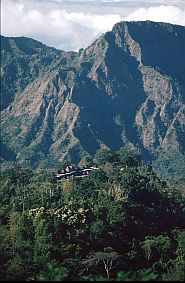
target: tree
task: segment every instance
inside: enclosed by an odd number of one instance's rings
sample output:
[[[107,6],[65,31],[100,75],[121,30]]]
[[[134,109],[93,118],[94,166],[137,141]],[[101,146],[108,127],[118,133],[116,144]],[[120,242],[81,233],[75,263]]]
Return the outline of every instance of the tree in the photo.
[[[171,267],[169,271],[167,279],[173,281],[185,281],[185,230],[175,230],[174,232],[176,243],[175,259],[172,261],[171,262]]]
[[[91,172],[89,177],[90,177],[89,179],[93,181],[96,185],[101,185],[99,184],[106,183],[108,181],[108,177],[104,170],[100,169],[98,170],[96,170]]]
[[[173,149],[169,150],[164,150],[159,154],[158,158],[154,161],[153,162],[153,167],[154,169],[161,178],[173,180],[178,181],[185,181],[185,173],[184,175],[185,169],[185,156],[180,150],[176,149]]]
[[[94,237],[94,238],[98,240],[102,234],[102,233],[104,229],[104,223],[101,219],[97,219],[97,220],[93,222],[90,228],[91,233]]]
[[[44,208],[41,208],[37,210],[37,211],[33,221],[35,229],[35,239],[34,244],[35,242],[34,249],[34,262],[37,264],[38,268],[43,268],[45,267],[47,263],[51,262],[51,254],[53,246],[52,234],[51,233],[52,230],[50,226],[50,220],[48,215]]]
[[[110,278],[110,271],[117,266],[115,265],[120,257],[117,252],[113,251],[113,249],[109,247],[107,248],[105,248],[103,252],[97,252],[92,255],[86,260],[83,261],[83,264],[87,266],[87,268],[89,268],[97,266],[99,264],[103,264],[104,269],[106,273],[108,281]]]
[[[140,164],[141,158],[137,151],[130,148],[126,146],[124,147],[123,147],[119,150],[118,155],[119,155],[119,159],[122,165],[129,166],[138,166]]]
[[[59,163],[57,167],[58,171],[60,171],[66,169],[66,167],[71,165],[71,160],[67,160],[63,161],[60,165]]]
[[[20,214],[16,212],[11,214],[9,222],[9,229],[7,237],[9,244],[9,251],[10,259],[8,265],[7,272],[10,273],[10,278],[17,278],[17,280],[23,280],[33,272],[33,268],[32,264],[33,258],[33,229],[32,222],[29,216],[25,213]]]
[[[160,235],[156,237],[146,237],[145,241],[142,242],[142,249],[144,250],[146,257],[148,261],[152,260],[153,263],[161,262],[159,263],[161,264],[169,261],[170,257],[171,246],[171,242],[168,236],[162,235]]]
[[[80,160],[79,165],[80,167],[91,166],[93,166],[93,159],[89,156],[85,156]]]
[[[59,266],[55,263],[48,263],[45,270],[40,272],[40,273],[36,275],[36,281],[65,281],[65,280],[67,277],[69,272],[68,272],[67,268],[60,266]]]
[[[101,149],[97,150],[97,151],[94,157],[94,159],[95,164],[99,165],[97,166],[104,165],[107,163],[113,163],[117,161],[118,160],[117,155],[116,153],[108,149]]]

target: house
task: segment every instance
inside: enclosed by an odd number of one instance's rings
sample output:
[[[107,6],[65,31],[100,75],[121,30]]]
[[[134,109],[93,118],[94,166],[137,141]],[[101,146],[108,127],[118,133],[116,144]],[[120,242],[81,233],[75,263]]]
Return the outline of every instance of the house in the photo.
[[[60,170],[59,169],[57,176],[56,174],[56,179],[59,180],[64,180],[74,178],[80,178],[87,177],[91,171],[96,170],[100,169],[99,168],[93,167],[84,166],[83,168],[78,167],[74,168],[73,166],[67,166],[66,169]]]

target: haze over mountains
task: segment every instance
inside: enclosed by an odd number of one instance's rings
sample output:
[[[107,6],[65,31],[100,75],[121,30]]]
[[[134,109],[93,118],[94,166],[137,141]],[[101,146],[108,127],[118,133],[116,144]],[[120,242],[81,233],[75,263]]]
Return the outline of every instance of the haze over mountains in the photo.
[[[93,155],[98,148],[109,148],[117,151],[124,144],[139,148],[144,158],[146,159],[165,149],[175,148],[184,151],[185,145],[185,27],[170,24],[147,22],[121,22],[115,25],[111,31],[104,34],[90,46],[77,52],[64,52],[46,46],[32,39],[22,37],[18,38],[9,38],[1,37],[2,53],[1,77],[2,81],[2,153],[1,161],[13,161],[33,167],[43,167],[54,166],[57,162],[69,159],[77,164],[84,155]]]

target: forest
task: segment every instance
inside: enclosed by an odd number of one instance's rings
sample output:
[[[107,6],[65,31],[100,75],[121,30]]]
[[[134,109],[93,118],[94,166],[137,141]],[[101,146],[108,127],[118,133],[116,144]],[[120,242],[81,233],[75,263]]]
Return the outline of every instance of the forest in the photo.
[[[174,179],[161,179],[151,165],[143,162],[137,151],[123,147],[117,153],[107,149],[98,150],[93,158],[84,158],[82,163],[95,165],[100,169],[90,173],[87,177],[60,181],[55,180],[56,171],[33,170],[19,167],[9,168],[1,171],[0,184],[0,279],[8,281],[185,281],[185,190],[184,181],[179,182]]]

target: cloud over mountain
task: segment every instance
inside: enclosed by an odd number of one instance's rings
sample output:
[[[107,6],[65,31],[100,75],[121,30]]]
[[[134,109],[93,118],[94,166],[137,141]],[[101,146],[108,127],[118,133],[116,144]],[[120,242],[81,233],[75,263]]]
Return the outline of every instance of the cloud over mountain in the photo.
[[[173,23],[174,24],[185,25],[185,10],[181,1],[175,1],[180,7],[175,6],[173,0],[168,1],[169,5],[159,5],[167,3],[163,0],[153,1],[148,0],[138,1],[121,1],[115,0],[110,1],[106,0],[98,1],[80,0],[76,1],[56,0],[58,1],[47,0],[37,1],[31,0],[27,1],[21,0],[2,0],[2,18],[1,20],[2,34],[6,36],[22,36],[31,37],[57,48],[67,50],[77,50],[82,47],[85,47],[92,43],[99,35],[111,29],[114,24],[122,20],[148,20]]]
[[[129,16],[125,19],[129,21],[132,20],[136,21],[143,20],[149,20],[159,22],[164,22],[181,25],[185,26],[185,10],[179,8],[174,6],[170,6],[160,5],[159,7],[141,8],[140,8],[129,15],[127,15]]]

